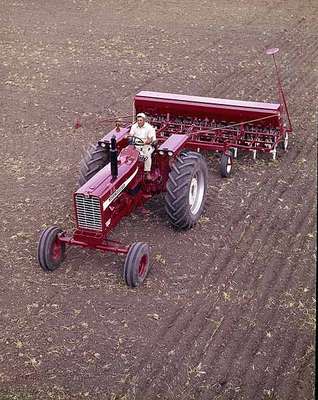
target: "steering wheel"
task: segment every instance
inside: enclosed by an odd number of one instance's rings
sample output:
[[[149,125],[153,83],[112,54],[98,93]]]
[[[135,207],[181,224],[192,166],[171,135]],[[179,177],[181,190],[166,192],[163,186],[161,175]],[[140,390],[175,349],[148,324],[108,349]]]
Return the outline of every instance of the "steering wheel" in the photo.
[[[133,136],[129,137],[129,143],[137,146],[144,146],[145,144],[143,140],[136,136]]]

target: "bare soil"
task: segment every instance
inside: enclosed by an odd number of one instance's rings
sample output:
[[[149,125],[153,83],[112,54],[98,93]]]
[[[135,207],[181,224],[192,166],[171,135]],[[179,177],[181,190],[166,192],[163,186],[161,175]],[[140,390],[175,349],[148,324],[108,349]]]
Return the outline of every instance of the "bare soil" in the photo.
[[[314,399],[314,378],[316,213],[317,57],[318,51],[317,28],[318,6],[315,0],[263,1],[119,1],[111,0],[3,1],[0,10],[1,49],[0,72],[1,85],[0,256],[0,399],[264,399]],[[287,153],[281,152],[275,163],[265,156],[253,161],[250,154],[239,155],[231,179],[219,178],[217,157],[209,156],[209,193],[205,213],[195,228],[187,232],[177,232],[168,224],[161,196],[147,204],[149,215],[139,212],[122,221],[112,236],[126,243],[145,241],[151,245],[153,268],[144,286],[137,290],[128,290],[122,279],[123,257],[71,248],[62,267],[50,275],[40,270],[35,255],[41,229],[54,224],[70,230],[73,226],[72,194],[75,189],[82,150],[112,127],[104,124],[73,130],[73,120],[84,113],[90,119],[131,113],[132,98],[139,89],[257,101],[277,101],[277,94],[272,60],[263,54],[267,47],[280,47],[278,58],[294,129]]]

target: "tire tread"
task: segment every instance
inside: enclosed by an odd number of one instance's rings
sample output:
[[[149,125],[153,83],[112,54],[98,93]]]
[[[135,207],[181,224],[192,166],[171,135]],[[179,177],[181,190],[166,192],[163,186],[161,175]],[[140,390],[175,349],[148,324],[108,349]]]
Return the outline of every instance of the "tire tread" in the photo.
[[[90,144],[89,148],[85,150],[84,155],[80,163],[80,167],[78,183],[80,187],[83,185],[90,179],[101,169],[108,164],[109,160],[109,154],[105,150],[105,149],[97,145]]]
[[[201,214],[204,205],[206,194],[206,186],[202,204],[199,211],[194,218],[190,213],[187,200],[188,194],[188,188],[190,184],[192,175],[195,168],[201,168],[206,177],[207,171],[205,162],[203,157],[198,153],[190,151],[183,151],[176,159],[174,164],[172,165],[168,180],[166,187],[165,205],[165,209],[172,225],[179,229],[189,229],[196,223]],[[206,178],[205,179],[205,186],[206,184]]]

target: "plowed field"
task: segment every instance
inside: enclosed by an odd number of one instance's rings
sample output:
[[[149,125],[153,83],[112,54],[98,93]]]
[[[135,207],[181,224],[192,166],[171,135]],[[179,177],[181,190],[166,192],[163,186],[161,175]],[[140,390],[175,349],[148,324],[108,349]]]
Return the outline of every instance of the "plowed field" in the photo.
[[[314,399],[314,378],[316,214],[317,108],[318,5],[316,1],[167,1],[61,0],[53,2],[3,0],[0,8],[1,68],[0,182],[1,186],[0,231],[0,400],[57,399],[203,399],[269,399]],[[139,212],[122,221],[112,236],[126,243],[141,241],[150,243],[153,268],[144,285],[137,290],[128,290],[122,279],[123,257],[71,248],[63,265],[52,274],[45,274],[36,263],[36,247],[41,229],[54,224],[70,230],[73,226],[72,193],[76,187],[79,163],[83,149],[94,143],[113,126],[94,124],[98,115],[107,118],[131,113],[132,98],[139,90],[148,90],[235,99],[275,102],[278,98],[272,60],[264,54],[267,47],[279,47],[278,60],[294,129],[287,152],[280,151],[276,161],[261,155],[254,161],[250,154],[239,154],[230,179],[222,179],[218,172],[218,158],[209,155],[209,194],[204,214],[192,231],[176,232],[167,221],[162,196],[152,200],[146,205],[148,213]],[[81,129],[73,130],[74,119],[84,114],[87,122]]]

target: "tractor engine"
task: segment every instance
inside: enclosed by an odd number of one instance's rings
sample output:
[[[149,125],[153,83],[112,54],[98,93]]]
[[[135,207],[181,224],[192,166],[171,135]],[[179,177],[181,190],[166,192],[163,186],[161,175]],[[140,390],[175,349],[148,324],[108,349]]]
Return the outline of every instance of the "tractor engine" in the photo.
[[[120,219],[131,212],[139,191],[140,183],[142,178],[143,166],[139,159],[139,152],[132,146],[128,146],[122,150],[117,159],[116,141],[113,139],[110,150],[111,154],[110,159],[111,161],[79,189],[74,194],[74,201],[77,226],[78,230],[83,231],[93,231],[104,235],[117,224]]]

